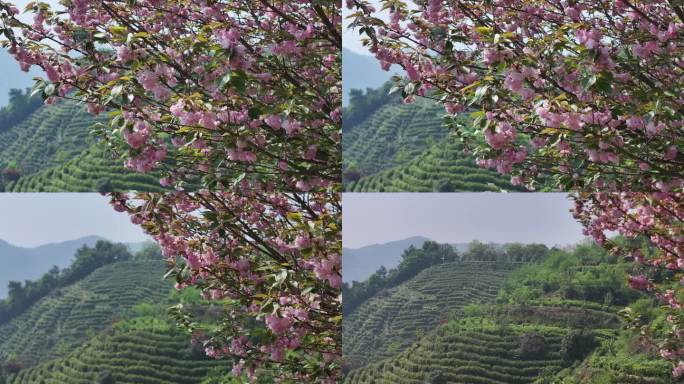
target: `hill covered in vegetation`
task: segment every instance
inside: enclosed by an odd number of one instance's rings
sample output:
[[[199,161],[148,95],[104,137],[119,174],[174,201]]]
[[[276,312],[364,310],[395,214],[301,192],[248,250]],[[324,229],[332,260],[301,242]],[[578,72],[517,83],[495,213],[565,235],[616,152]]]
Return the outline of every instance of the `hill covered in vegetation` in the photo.
[[[421,249],[423,256],[434,261],[422,263],[406,281],[395,284],[377,275],[357,286],[345,286],[348,292],[369,290],[375,284],[374,293],[357,305],[345,319],[343,326],[345,383],[432,383],[524,383],[545,384],[672,383],[669,364],[659,359],[656,350],[632,331],[625,328],[619,313],[626,306],[663,324],[657,303],[633,290],[625,283],[633,264],[612,256],[592,245],[580,245],[572,250],[550,249],[540,246],[514,244],[497,248],[484,244],[477,244],[450,261],[436,262],[435,251],[448,252],[443,245],[430,245],[432,251]],[[398,276],[401,265],[394,271],[378,271],[381,276]],[[421,253],[414,249],[410,252],[415,258]]]
[[[51,271],[42,278],[11,289],[9,297],[0,303],[0,383],[193,383],[197,383],[224,375],[230,371],[229,363],[206,358],[202,345],[193,344],[189,335],[175,327],[175,321],[168,316],[167,307],[180,302],[195,305],[202,302],[198,294],[191,292],[180,294],[174,290],[171,283],[162,279],[166,269],[157,246],[148,245],[134,255],[124,246],[101,241],[93,247],[84,247],[79,250],[72,265],[61,271]]]
[[[77,250],[84,245],[91,247],[95,245],[99,240],[105,240],[97,236],[88,236],[82,238],[61,242],[41,245],[36,247],[22,247],[16,246],[2,240],[0,240],[0,275],[0,300],[4,299],[8,292],[7,288],[8,282],[13,281],[22,282],[26,280],[33,280],[41,277],[54,266],[61,268],[68,267],[71,263]]]
[[[436,192],[516,190],[510,183],[509,178],[502,176],[491,170],[484,169],[476,165],[473,158],[463,152],[462,145],[450,135],[442,120],[445,111],[434,101],[424,98],[417,98],[413,104],[404,104],[397,93],[390,95],[391,82],[375,90],[351,92],[349,106],[343,110],[343,170],[345,191],[354,192]]]
[[[28,97],[28,93],[13,93],[9,104],[0,110],[0,190],[19,192],[96,191],[129,190],[133,189],[154,191],[161,190],[157,177],[150,175],[141,175],[125,169],[122,161],[115,159],[103,144],[98,142],[89,134],[95,122],[102,121],[103,117],[96,118],[87,112],[82,104],[68,100],[60,100],[52,105],[44,105],[39,99]]]
[[[421,247],[424,242],[430,240],[422,236],[415,236],[409,238],[390,242],[382,244],[376,244],[365,246],[358,248],[343,248],[342,265],[344,271],[343,280],[349,283],[366,280],[375,271],[382,266],[386,268],[395,268],[400,262],[402,253],[410,246]]]
[[[360,90],[364,90],[368,88],[374,89],[386,82],[392,75],[403,73],[403,69],[395,65],[388,71],[382,70],[378,61],[373,57],[369,55],[360,54],[343,47],[342,56],[342,75],[344,80],[343,85],[343,105],[345,106],[349,103],[350,92],[355,89]]]

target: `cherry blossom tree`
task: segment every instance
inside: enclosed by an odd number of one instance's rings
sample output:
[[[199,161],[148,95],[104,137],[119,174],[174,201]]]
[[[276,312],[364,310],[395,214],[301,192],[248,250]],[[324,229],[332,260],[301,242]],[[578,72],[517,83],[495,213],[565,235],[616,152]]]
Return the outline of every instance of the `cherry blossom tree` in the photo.
[[[92,130],[132,170],[161,173],[160,183],[171,191],[165,194],[111,193],[114,208],[127,213],[160,243],[170,265],[169,276],[176,279],[179,290],[192,285],[201,289],[207,299],[216,300],[227,308],[220,322],[209,328],[193,317],[192,308],[176,308],[177,319],[202,339],[210,356],[235,360],[234,371],[255,380],[260,372],[268,372],[282,381],[334,382],[339,373],[341,307],[340,288],[341,217],[340,196],[341,20],[339,5],[333,1],[163,0],[125,1],[105,0],[62,0],[59,10],[39,1],[28,4],[25,11],[33,14],[33,23],[25,23],[14,5],[0,0],[0,34],[5,35],[2,43],[26,71],[35,64],[44,70],[48,79],[38,80],[33,90],[51,103],[63,97],[80,101],[94,114],[107,114],[107,122]]]
[[[642,272],[629,279],[632,286],[650,292],[670,307],[672,332],[659,340],[663,357],[674,361],[674,376],[684,375],[684,321],[682,314],[684,255],[682,220],[684,216],[684,109],[684,4],[677,1],[656,0],[652,1],[617,0],[603,1],[567,0],[418,1],[380,0],[380,10],[366,0],[347,0],[352,26],[363,34],[364,43],[386,70],[394,63],[403,67],[408,77],[398,80],[393,91],[401,91],[406,103],[423,96],[443,103],[446,113],[445,122],[476,156],[478,164],[511,175],[512,185],[575,192],[576,215],[596,241],[614,252],[634,259]],[[617,232],[631,240],[618,244],[607,237]],[[468,123],[456,118],[460,113],[471,117]],[[388,18],[380,17],[380,11],[388,11]],[[641,249],[644,240],[649,247]]]
[[[617,255],[622,255],[634,261],[636,265],[634,275],[629,278],[629,284],[632,288],[653,294],[668,310],[667,322],[670,329],[664,332],[640,321],[639,314],[628,309],[623,312],[630,327],[638,330],[659,348],[662,357],[673,362],[673,376],[680,377],[684,375],[684,315],[683,311],[684,287],[684,193],[604,192],[578,194],[574,195],[575,201],[574,216],[584,225],[586,234],[594,238],[597,243]],[[617,241],[609,236],[616,233],[623,235],[628,241]]]
[[[181,192],[164,194],[139,192],[135,195],[115,193],[110,196],[115,210],[129,213],[133,222],[142,226],[159,244],[170,265],[168,276],[175,279],[177,288],[195,287],[200,289],[207,300],[215,300],[223,305],[223,315],[216,318],[197,318],[191,309],[180,304],[173,309],[174,316],[183,327],[198,337],[196,342],[202,342],[208,356],[235,360],[233,371],[238,376],[244,372],[251,379],[257,379],[259,370],[300,382],[320,382],[334,383],[338,375],[341,340],[341,278],[340,267],[341,245],[341,209],[338,196],[331,196],[325,192],[307,194],[248,191],[241,192],[204,190],[192,194]]]
[[[448,123],[474,151],[480,165],[512,174],[512,183],[538,187],[540,176],[549,176],[550,187],[565,189],[630,189],[667,191],[682,187],[684,173],[682,99],[684,64],[684,6],[663,0],[633,3],[627,0],[605,1],[508,1],[418,1],[409,4],[400,0],[381,0],[382,8],[389,11],[389,21],[376,17],[377,10],[365,0],[347,0],[347,6],[353,9],[351,27],[358,28],[365,36],[365,43],[386,70],[392,64],[402,65],[408,76],[400,86],[407,102],[418,96],[435,98],[445,105]],[[463,125],[455,118],[461,112],[473,116],[473,124]]]

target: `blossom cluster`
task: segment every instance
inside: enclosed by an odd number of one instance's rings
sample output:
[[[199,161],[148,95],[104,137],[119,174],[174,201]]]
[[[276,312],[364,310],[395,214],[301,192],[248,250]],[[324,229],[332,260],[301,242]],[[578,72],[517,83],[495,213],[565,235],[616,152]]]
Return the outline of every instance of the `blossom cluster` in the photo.
[[[256,202],[256,192],[210,192],[205,190],[192,193],[179,192],[167,194],[140,193],[133,195],[117,193],[111,196],[114,209],[129,214],[133,222],[141,225],[158,243],[170,266],[170,276],[176,278],[176,288],[198,287],[206,299],[221,303],[227,308],[225,314],[216,320],[222,329],[215,336],[202,331],[206,352],[210,357],[233,359],[235,375],[246,373],[249,378],[255,379],[262,361],[270,361],[270,367],[290,367],[281,377],[307,382],[319,381],[333,383],[339,373],[341,309],[341,268],[339,260],[341,245],[339,195],[274,193],[262,196],[268,201]],[[251,237],[256,231],[268,236]],[[303,363],[317,361],[314,368]],[[197,329],[190,329],[194,335]]]
[[[574,216],[585,226],[585,234],[592,237],[597,243],[609,249],[614,253],[633,260],[637,268],[635,274],[629,278],[628,283],[632,288],[653,294],[670,311],[666,319],[673,330],[666,337],[658,336],[661,356],[672,361],[674,365],[673,374],[677,377],[682,376],[684,363],[684,315],[682,315],[684,291],[684,193],[605,192],[575,195]],[[617,243],[608,237],[617,233],[631,241]],[[670,278],[661,278],[670,274]]]
[[[353,25],[366,35],[366,44],[385,69],[395,64],[403,67],[408,75],[403,88],[406,102],[411,102],[415,96],[427,96],[442,101],[454,127],[466,143],[477,144],[476,154],[480,165],[512,174],[515,184],[523,183],[531,188],[550,187],[578,190],[596,189],[665,191],[684,188],[684,118],[680,108],[684,86],[684,7],[664,0],[634,3],[620,0],[606,4],[593,1],[538,0],[514,1],[509,0],[444,2],[440,1],[380,1],[389,12],[389,21],[376,17],[377,9],[365,0],[348,0]],[[462,124],[454,116],[465,111],[475,118],[474,126]],[[540,184],[540,176],[549,176]]]
[[[136,2],[135,6],[115,1],[69,0],[64,11],[54,10],[44,4],[32,3],[28,10],[35,14],[32,25],[18,19],[19,10],[8,3],[0,2],[0,32],[10,38],[3,43],[25,71],[32,66],[42,67],[48,78],[37,86],[48,100],[65,96],[82,100],[93,113],[109,112],[111,124],[98,132],[124,157],[126,166],[139,172],[162,171],[165,186],[186,186],[188,179],[205,177],[222,186],[231,185],[242,173],[285,190],[325,189],[337,180],[340,157],[341,82],[339,49],[341,45],[339,9],[334,2],[294,2],[283,4],[256,3],[249,1],[214,2],[177,0]]]
[[[260,370],[275,371],[280,379],[302,382],[334,382],[339,374],[340,266],[341,209],[339,203],[341,116],[341,17],[338,3],[329,0],[282,2],[257,1],[151,0],[124,2],[109,0],[63,0],[61,10],[39,2],[30,3],[25,11],[33,13],[33,23],[22,22],[17,7],[0,0],[0,33],[7,39],[0,42],[26,71],[36,65],[44,70],[47,76],[33,88],[50,103],[60,96],[80,100],[92,114],[106,113],[109,121],[93,130],[133,171],[161,173],[160,184],[170,191],[163,194],[112,194],[113,208],[131,214],[131,220],[146,230],[161,245],[178,288],[199,287],[207,300],[222,301],[227,309],[215,332],[202,332],[207,355],[234,360],[234,371],[255,381]]]

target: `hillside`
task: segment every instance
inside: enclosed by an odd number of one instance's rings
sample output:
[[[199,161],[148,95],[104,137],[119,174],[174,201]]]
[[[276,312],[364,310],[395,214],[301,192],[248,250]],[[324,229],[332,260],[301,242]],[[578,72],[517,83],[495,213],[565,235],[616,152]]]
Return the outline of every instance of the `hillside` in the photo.
[[[158,184],[159,177],[152,173],[137,173],[124,168],[120,160],[112,159],[110,154],[98,144],[94,144],[75,157],[60,166],[50,168],[22,177],[15,182],[8,184],[7,190],[14,192],[55,192],[64,191],[79,192],[135,190],[153,192],[159,192],[165,190]]]
[[[84,245],[88,246],[92,246],[99,240],[103,239],[94,235],[82,238],[53,244],[48,244],[32,248],[26,248],[15,246],[4,241],[0,240],[0,274],[0,300],[6,296],[7,292],[7,283],[12,280],[17,281],[31,280],[39,278],[53,266],[57,266],[63,268],[69,265],[76,251]]]
[[[343,47],[342,56],[343,63],[342,67],[343,85],[343,105],[346,106],[349,101],[349,90],[356,89],[364,90],[368,88],[374,89],[386,82],[393,74],[403,73],[402,69],[396,65],[392,67],[390,71],[383,71],[380,66],[379,62],[372,56],[359,54]]]
[[[177,328],[166,312],[167,307],[180,301],[195,303],[199,296],[185,294],[181,297],[172,287],[172,283],[161,279],[167,269],[158,251],[148,248],[134,256],[121,254],[124,261],[111,261],[69,285],[54,289],[16,317],[0,325],[0,383],[148,383],[152,384],[199,383],[210,377],[223,375],[230,370],[230,363],[207,358],[201,347],[192,343],[190,336]],[[98,243],[98,247],[88,251],[81,251],[80,266],[104,256],[97,253],[108,251],[121,252],[120,248]],[[73,276],[77,268],[74,263],[70,268]]]
[[[412,104],[403,104],[398,97],[387,97],[379,108],[363,118],[359,124],[350,126],[345,124],[342,144],[344,153],[343,164],[345,169],[354,168],[363,175],[369,175],[394,166],[405,164],[419,154],[423,152],[448,135],[448,130],[442,126],[443,108],[428,100],[419,98]],[[356,108],[353,103],[351,109]]]
[[[410,246],[421,247],[424,242],[429,240],[428,238],[419,236],[409,238],[381,244],[374,244],[354,249],[350,248],[344,248],[342,257],[343,277],[344,282],[362,281],[366,279],[382,266],[389,269],[397,266],[400,261],[402,252]]]
[[[200,383],[213,369],[226,370],[226,361],[207,360],[202,349],[192,349],[190,337],[165,324],[153,326],[151,323],[133,330],[112,330],[95,338],[66,357],[44,363],[34,368],[24,370],[8,383],[13,384],[30,384],[35,383],[56,384],[61,383],[86,384],[107,382],[121,384],[161,384],[165,383],[190,384]]]
[[[488,191],[504,189],[519,189],[511,186],[508,177],[502,176],[491,170],[481,168],[475,164],[473,158],[463,153],[462,146],[443,125],[444,110],[433,101],[419,97],[413,104],[404,104],[397,95],[386,96],[390,86],[386,85],[381,88],[356,97],[345,111],[343,143],[343,167],[345,192],[419,192]]]
[[[413,156],[410,161],[361,178],[356,181],[350,181],[345,184],[345,190],[349,192],[425,192],[492,191],[508,190],[523,191],[520,187],[515,187],[510,184],[510,178],[501,175],[491,170],[482,168],[476,165],[473,158],[467,157],[462,154],[462,145],[453,138],[446,138],[422,152]]]
[[[572,331],[566,327],[549,325],[496,323],[486,318],[466,317],[458,321],[452,321],[440,327],[402,353],[392,358],[351,373],[344,383],[393,383],[397,384],[412,383],[476,383],[481,384],[508,383],[538,383],[539,378],[551,372],[558,372],[570,364],[568,352],[564,347],[572,337]],[[591,337],[595,340],[610,338],[613,331],[609,329],[598,330]],[[667,381],[651,381],[662,383]]]
[[[408,281],[396,287],[383,291],[360,306],[350,315],[345,317],[343,324],[343,352],[345,363],[352,367],[364,366],[371,362],[391,356],[406,349],[422,335],[471,303],[486,302],[495,298],[503,278],[516,266],[476,262],[451,262],[427,268]]]
[[[656,351],[631,331],[625,330],[617,311],[628,305],[648,319],[661,317],[657,303],[626,286],[626,277],[632,265],[589,245],[581,245],[570,251],[553,249],[524,263],[509,263],[519,257],[520,247],[504,249],[509,257],[496,256],[497,262],[475,261],[488,252],[465,252],[464,261],[433,265],[397,286],[380,291],[346,316],[343,326],[344,340],[345,383],[404,384],[486,383],[575,384],[672,384],[669,364],[659,359]]]
[[[48,167],[60,165],[82,152],[86,148],[93,144],[94,140],[89,137],[89,130],[96,120],[80,105],[74,102],[62,100],[52,105],[43,105],[19,123],[8,128],[4,126],[0,134],[0,167],[6,168],[8,164],[14,162],[21,175],[27,175]]]
[[[163,261],[132,261],[112,264],[99,268],[85,278],[70,286],[59,289],[31,306],[29,310],[7,323],[0,325],[0,360],[13,354],[24,366],[31,366],[43,361],[61,356],[66,351],[71,351],[87,341],[89,333],[96,334],[106,329],[125,311],[142,302],[157,302],[166,297],[171,287],[171,283],[161,280],[165,270]]]
[[[121,160],[114,159],[101,144],[97,143],[90,133],[92,126],[105,117],[94,118],[81,104],[67,100],[60,100],[52,105],[43,105],[20,122],[7,127],[0,127],[0,168],[4,174],[0,185],[5,191],[24,192],[69,191],[86,191],[127,190],[131,189],[161,191],[157,178],[152,175],[140,175],[125,169]]]

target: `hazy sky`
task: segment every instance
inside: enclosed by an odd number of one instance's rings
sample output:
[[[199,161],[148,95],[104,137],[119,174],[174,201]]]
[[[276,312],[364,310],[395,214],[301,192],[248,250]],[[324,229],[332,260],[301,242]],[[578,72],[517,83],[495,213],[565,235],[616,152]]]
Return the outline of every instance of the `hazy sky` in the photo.
[[[117,242],[140,242],[148,238],[138,226],[132,224],[127,214],[116,212],[109,204],[108,198],[96,193],[0,193],[0,238],[14,245],[25,247],[32,247],[44,244],[69,240],[91,235],[98,235]]]
[[[343,198],[343,243],[345,247],[351,248],[403,239],[418,235],[425,236],[439,242],[460,243],[475,240],[500,243],[509,242],[529,243],[534,242],[550,245],[563,245],[577,243],[583,239],[581,226],[574,220],[569,212],[573,203],[565,194],[553,193],[344,193]]]

